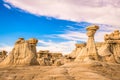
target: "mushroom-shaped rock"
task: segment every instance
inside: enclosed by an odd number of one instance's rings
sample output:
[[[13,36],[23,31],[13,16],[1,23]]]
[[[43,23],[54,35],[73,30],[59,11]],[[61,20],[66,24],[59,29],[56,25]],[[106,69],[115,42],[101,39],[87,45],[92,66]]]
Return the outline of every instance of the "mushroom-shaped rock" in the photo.
[[[94,39],[94,35],[99,28],[99,26],[94,25],[90,25],[92,26],[89,26],[86,28],[87,32],[88,39],[86,47],[81,50],[81,51],[76,58],[75,61],[79,61],[84,62],[84,59],[89,58],[90,59],[99,60],[99,56],[98,55],[97,50]]]
[[[94,37],[95,32],[99,29],[99,26],[95,25],[90,25],[92,26],[89,26],[86,28],[87,32],[87,36],[90,37]]]

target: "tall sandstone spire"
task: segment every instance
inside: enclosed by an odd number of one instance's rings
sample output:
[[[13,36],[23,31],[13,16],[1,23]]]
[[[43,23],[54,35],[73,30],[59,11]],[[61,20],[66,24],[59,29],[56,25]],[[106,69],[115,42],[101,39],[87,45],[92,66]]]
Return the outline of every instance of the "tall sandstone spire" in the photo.
[[[81,62],[93,60],[98,60],[99,59],[98,54],[96,48],[95,41],[94,40],[94,36],[96,32],[99,28],[99,27],[95,25],[90,25],[92,26],[89,26],[86,28],[87,32],[88,40],[86,46],[87,47],[85,47],[81,50],[79,54],[76,58],[75,61],[81,61]]]

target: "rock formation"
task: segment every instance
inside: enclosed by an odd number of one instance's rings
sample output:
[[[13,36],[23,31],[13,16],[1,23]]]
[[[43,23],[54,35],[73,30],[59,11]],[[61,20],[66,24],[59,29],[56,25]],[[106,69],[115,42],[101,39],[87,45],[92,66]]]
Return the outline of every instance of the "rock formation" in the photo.
[[[32,38],[28,40],[25,41],[24,38],[19,38],[16,42],[14,47],[7,57],[0,63],[0,65],[5,65],[3,66],[10,65],[33,65],[38,64],[37,60],[36,57],[37,59],[36,50],[36,45],[38,41],[37,39]]]
[[[76,45],[75,43],[75,48],[76,46],[75,50],[74,50],[69,54],[67,56],[73,59],[75,59],[79,54],[82,49],[86,47],[86,43],[77,43]],[[102,47],[101,46],[105,44],[104,42],[96,42],[95,45],[96,45],[96,49],[98,50]]]
[[[75,44],[76,47],[75,50],[73,50],[71,54],[67,55],[70,57],[75,59],[78,55],[81,50],[86,46],[86,43],[82,43],[80,44]]]
[[[99,42],[95,43],[94,36],[96,32],[99,28],[99,27],[95,25],[91,25],[86,28],[87,32],[88,40],[86,43],[76,44],[75,43],[76,48],[71,54],[63,56],[62,53],[52,53],[47,50],[40,50],[37,54],[36,50],[36,46],[37,42],[39,41],[33,38],[32,38],[28,40],[24,40],[24,38],[20,38],[17,40],[13,49],[6,58],[5,54],[6,56],[6,52],[4,51],[0,53],[2,53],[0,56],[0,58],[2,54],[3,57],[4,55],[4,59],[0,64],[1,65],[35,65],[37,64],[46,66],[50,66],[54,65],[57,66],[74,61],[81,62],[89,62],[97,60],[98,61],[109,62],[116,63],[120,63],[120,34],[119,30],[115,30],[114,32],[110,34],[106,34],[104,37],[105,42]]]
[[[102,46],[101,47],[98,51],[100,56],[102,56],[103,60],[104,61],[109,62],[120,63],[120,34],[119,30],[115,30],[113,33],[109,34],[107,34],[104,36],[105,44]]]
[[[99,29],[99,27],[95,25],[91,25],[93,26],[89,26],[86,28],[87,32],[88,40],[86,46],[83,48],[82,49],[79,54],[76,58],[75,61],[79,61],[84,62],[94,60],[99,60],[99,55],[98,57],[97,49],[95,44],[94,37],[95,32]]]
[[[63,57],[62,53],[52,53],[48,51],[50,50],[40,50],[37,54],[37,59],[40,65],[45,66],[52,66],[53,65],[58,66],[62,65],[61,61],[61,57],[62,59]]]
[[[83,46],[83,43],[79,44],[76,44],[76,49],[70,54],[68,55],[71,57],[75,58],[75,61],[79,61],[84,62],[86,61],[97,60],[105,62],[118,63],[120,63],[120,34],[119,30],[115,30],[114,32],[110,34],[106,34],[104,37],[105,42],[96,42],[95,44],[94,39],[94,35],[96,31],[99,27],[94,25],[95,26],[91,26],[87,27],[87,30],[88,40],[86,44],[85,42]]]
[[[7,56],[7,51],[3,50],[0,52],[0,62],[4,60]]]

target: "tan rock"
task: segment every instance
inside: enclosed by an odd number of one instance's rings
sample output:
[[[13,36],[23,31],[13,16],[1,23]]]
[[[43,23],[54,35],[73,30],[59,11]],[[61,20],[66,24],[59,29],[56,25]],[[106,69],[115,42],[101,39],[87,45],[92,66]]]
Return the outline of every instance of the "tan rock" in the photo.
[[[91,25],[93,26],[89,26],[86,28],[87,32],[88,39],[86,47],[81,50],[81,51],[75,60],[75,61],[79,61],[84,62],[84,59],[85,61],[87,57],[87,61],[89,57],[90,60],[99,60],[99,59],[96,46],[95,44],[94,37],[95,32],[99,29],[99,27],[95,25]]]
[[[0,62],[4,60],[7,56],[7,51],[3,50],[0,52]]]
[[[107,43],[102,46],[101,47],[98,51],[98,53],[101,57],[101,60],[104,62],[115,62],[115,59],[113,57],[113,53],[111,51],[111,47],[110,49],[111,45]]]
[[[60,62],[63,61],[60,59],[64,57],[63,56],[62,53],[53,53],[48,50],[40,50],[37,54],[37,59],[40,65],[45,66],[50,66],[55,65],[53,66],[58,66]],[[61,60],[61,61],[60,61],[60,60]]]
[[[59,66],[63,65],[61,61],[62,60],[56,60],[54,64],[52,65]]]
[[[26,41],[22,38],[20,38],[20,40],[19,38],[15,44],[14,48],[13,49],[6,58],[6,59],[1,62],[0,65],[31,65],[38,64],[37,60],[36,59],[37,55],[36,57],[36,49],[37,40],[33,38],[27,41]],[[33,39],[33,43],[31,42]],[[36,42],[34,42],[35,40]]]
[[[3,50],[2,50],[0,55],[3,57],[6,57],[7,55],[7,51]]]
[[[104,37],[104,40],[108,43],[120,43],[120,34],[119,30],[115,30],[114,32],[110,34],[106,34]]]
[[[115,30],[113,33],[109,34],[107,34],[104,36],[105,44],[102,46],[101,47],[98,51],[100,56],[102,56],[102,58],[104,58],[106,62],[119,63],[120,63],[120,34],[119,30]]]
[[[82,49],[83,48],[86,46],[86,43],[82,43],[80,44],[76,44],[75,43],[76,49],[72,51],[73,52],[68,55],[70,56],[68,57],[75,58],[77,57],[79,53]]]

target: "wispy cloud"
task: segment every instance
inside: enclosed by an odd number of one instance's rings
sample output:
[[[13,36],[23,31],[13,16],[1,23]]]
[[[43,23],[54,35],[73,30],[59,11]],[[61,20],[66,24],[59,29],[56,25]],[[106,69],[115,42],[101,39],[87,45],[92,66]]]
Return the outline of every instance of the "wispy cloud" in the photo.
[[[11,7],[7,4],[3,4],[7,9],[11,9]]]
[[[67,40],[80,41],[86,41],[87,36],[86,35],[86,34],[81,32],[75,31],[68,31],[62,34],[58,34],[54,35],[56,34],[52,35],[51,36],[62,38]]]
[[[59,42],[47,41],[39,40],[39,42],[37,48],[38,52],[40,50],[50,50],[52,52],[60,52],[64,54],[66,54],[71,53],[71,52],[75,47],[75,45],[76,41],[67,41],[61,42],[57,43]]]
[[[63,33],[59,34],[47,35],[47,37],[52,38],[57,38],[61,39],[70,40],[78,42],[86,42],[88,37],[87,38],[86,31],[85,27],[79,28],[81,27],[75,28],[72,26],[66,26],[69,28],[65,30],[64,29]],[[107,34],[108,34],[114,31],[115,30],[120,30],[120,27],[114,26],[103,24],[95,24],[98,25],[100,27],[98,31],[96,32],[95,37],[95,41],[100,42],[104,41],[104,35]]]
[[[120,18],[120,0],[91,0],[93,1],[85,0],[54,0],[30,0],[32,1],[28,0],[4,0],[5,2],[10,4],[25,11],[26,12],[28,12],[36,15],[52,17],[62,19],[75,21],[79,22],[80,21],[85,21],[95,23],[116,25],[120,26],[120,22],[119,24]]]
[[[0,51],[5,50],[8,52],[10,52],[12,50],[13,46],[8,45],[1,43],[0,44]]]

